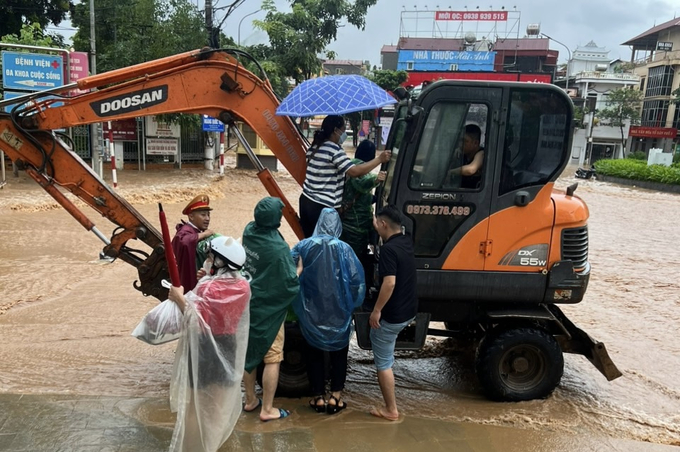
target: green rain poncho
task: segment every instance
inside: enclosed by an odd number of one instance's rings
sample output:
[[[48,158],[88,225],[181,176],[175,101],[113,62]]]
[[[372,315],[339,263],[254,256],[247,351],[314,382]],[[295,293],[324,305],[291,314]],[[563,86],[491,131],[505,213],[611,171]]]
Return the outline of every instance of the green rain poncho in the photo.
[[[345,183],[342,206],[345,207],[342,216],[342,234],[340,239],[350,245],[354,251],[356,255],[360,257],[364,254],[369,242],[369,233],[373,227],[372,221],[373,219],[373,195],[372,193],[377,184],[377,174],[370,173],[358,178],[349,178]],[[362,160],[354,159],[351,161],[356,165],[364,163]]]
[[[249,223],[244,230],[242,242],[248,256],[244,268],[251,275],[250,328],[245,366],[246,372],[252,372],[261,362],[274,341],[279,330],[286,316],[286,312],[299,291],[299,283],[294,262],[291,256],[289,247],[278,230],[281,223],[283,203],[279,198],[265,197],[257,205],[254,212],[254,221]]]

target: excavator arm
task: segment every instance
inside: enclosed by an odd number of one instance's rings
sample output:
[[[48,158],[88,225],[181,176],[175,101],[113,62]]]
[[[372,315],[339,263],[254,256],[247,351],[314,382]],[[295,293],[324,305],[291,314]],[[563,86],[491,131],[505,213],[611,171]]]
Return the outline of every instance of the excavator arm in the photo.
[[[234,55],[240,51],[204,49],[189,52],[81,79],[76,83],[29,96],[10,113],[0,113],[0,147],[15,163],[35,180],[86,229],[91,231],[105,243],[104,251],[106,255],[124,260],[138,269],[139,281],[134,286],[143,293],[164,300],[168,293],[160,284],[161,279],[168,278],[162,238],[159,231],[112,189],[78,157],[54,130],[84,124],[176,112],[202,114],[218,118],[229,124],[241,120],[253,129],[298,183],[302,184],[305,176],[307,143],[290,118],[274,115],[279,102],[268,81],[247,70]],[[258,176],[270,194],[281,198],[285,203],[284,216],[299,237],[302,233],[297,215],[267,168],[258,165]],[[106,238],[86,215],[64,194],[64,190],[70,192],[117,226],[110,239]],[[92,91],[72,98],[42,99],[47,95],[55,95],[75,88]],[[128,247],[127,242],[132,239],[139,239],[151,248],[150,252]],[[64,105],[49,106],[58,101]]]

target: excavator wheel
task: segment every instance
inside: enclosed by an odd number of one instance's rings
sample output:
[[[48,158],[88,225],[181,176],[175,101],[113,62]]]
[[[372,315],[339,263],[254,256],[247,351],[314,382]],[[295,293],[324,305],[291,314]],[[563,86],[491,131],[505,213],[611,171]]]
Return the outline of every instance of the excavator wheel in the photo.
[[[477,351],[476,364],[477,375],[486,394],[491,400],[508,401],[522,401],[548,397],[558,385],[562,377],[564,364],[562,350],[552,335],[540,329],[527,327],[502,330],[494,334],[493,332],[483,339]]]

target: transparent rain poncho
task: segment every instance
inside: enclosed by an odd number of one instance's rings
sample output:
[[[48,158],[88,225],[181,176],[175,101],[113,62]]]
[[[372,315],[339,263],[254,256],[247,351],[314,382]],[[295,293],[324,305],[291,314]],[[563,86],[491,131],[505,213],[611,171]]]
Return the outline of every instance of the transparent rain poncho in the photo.
[[[364,271],[356,255],[349,245],[339,240],[342,229],[340,217],[334,209],[325,208],[321,213],[313,235],[297,244],[291,252],[295,261],[302,259],[303,271],[300,277],[300,293],[293,303],[293,307],[298,318],[303,335],[310,345],[319,349],[329,351],[339,350],[348,345],[351,332],[351,319],[353,311],[362,304],[365,293]]]
[[[215,452],[228,439],[241,413],[241,385],[248,339],[250,287],[248,281],[235,273],[224,273],[217,276],[201,278],[194,290],[184,295],[187,301],[182,327],[182,332],[176,352],[170,389],[170,403],[172,411],[177,413],[177,419],[169,450],[175,452]]]

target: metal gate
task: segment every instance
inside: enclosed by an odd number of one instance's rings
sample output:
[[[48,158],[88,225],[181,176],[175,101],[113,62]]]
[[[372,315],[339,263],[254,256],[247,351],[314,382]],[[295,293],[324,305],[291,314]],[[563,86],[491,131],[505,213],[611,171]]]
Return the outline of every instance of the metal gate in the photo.
[[[70,128],[70,135],[73,141],[73,150],[78,156],[84,160],[88,160],[91,159],[91,152],[90,129],[90,125],[83,125],[81,126],[75,126]]]

